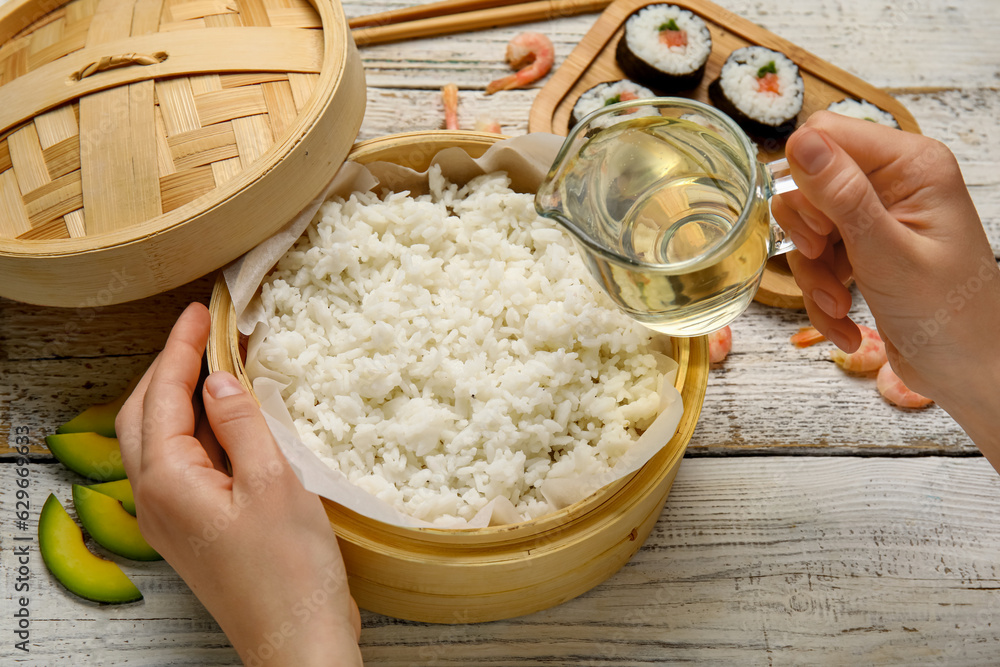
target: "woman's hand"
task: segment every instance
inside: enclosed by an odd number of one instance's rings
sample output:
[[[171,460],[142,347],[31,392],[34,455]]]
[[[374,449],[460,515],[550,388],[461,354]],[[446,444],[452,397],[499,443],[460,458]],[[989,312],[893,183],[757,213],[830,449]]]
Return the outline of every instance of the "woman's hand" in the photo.
[[[357,642],[361,621],[349,591],[337,541],[318,497],[303,488],[274,441],[253,397],[229,373],[217,372],[206,378],[201,396],[195,395],[210,324],[206,307],[192,303],[178,319],[165,346],[122,409],[116,423],[124,464],[134,491],[140,528],[147,541],[174,567],[221,626],[246,665],[339,665],[362,664]],[[227,456],[233,472],[228,474],[225,463]]]
[[[935,399],[961,423],[982,448],[992,429],[971,422],[992,421],[1000,364],[991,341],[1000,324],[1000,271],[954,156],[944,145],[934,139],[820,111],[790,137],[786,151],[798,190],[775,198],[772,208],[776,220],[789,232],[801,252],[789,255],[789,264],[804,294],[807,313],[817,329],[842,349],[852,351],[860,344],[860,331],[847,316],[852,298],[842,283],[852,275],[876,320],[893,369],[911,389]]]

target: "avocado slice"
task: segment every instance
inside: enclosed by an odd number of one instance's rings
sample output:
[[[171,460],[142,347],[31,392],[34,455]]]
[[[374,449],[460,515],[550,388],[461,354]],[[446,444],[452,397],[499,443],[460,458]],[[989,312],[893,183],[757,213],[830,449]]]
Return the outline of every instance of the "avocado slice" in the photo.
[[[82,532],[65,510],[54,495],[50,493],[43,507],[38,521],[39,548],[46,566],[63,586],[80,597],[99,602],[116,603],[132,602],[142,599],[142,594],[115,563],[103,559],[90,552],[84,543]]]
[[[130,481],[127,479],[113,481],[95,484],[85,487],[120,501],[123,508],[132,516],[136,516],[136,511],[133,493]]]
[[[57,433],[95,432],[106,437],[116,438],[115,421],[118,413],[141,379],[141,374],[132,379],[119,397],[107,403],[93,406],[85,410],[69,421],[58,428]]]
[[[113,498],[75,483],[72,487],[73,500],[79,520],[83,527],[97,543],[114,553],[135,560],[161,560],[162,558],[146,541],[140,532],[136,518],[125,511],[121,504]]]
[[[46,444],[58,460],[71,470],[92,479],[100,481],[111,481],[124,479],[126,475],[121,459],[119,444],[117,438],[109,438],[94,432],[57,434],[46,436]]]

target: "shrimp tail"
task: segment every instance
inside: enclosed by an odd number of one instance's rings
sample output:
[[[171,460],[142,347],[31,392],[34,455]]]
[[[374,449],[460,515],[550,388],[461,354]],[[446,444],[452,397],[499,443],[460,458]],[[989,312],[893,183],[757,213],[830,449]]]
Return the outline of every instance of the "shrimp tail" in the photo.
[[[499,91],[512,89],[517,87],[518,83],[516,74],[512,74],[492,81],[487,85],[485,92],[488,95],[495,93]]]
[[[813,327],[801,327],[797,333],[791,336],[790,340],[796,347],[803,348],[809,347],[826,339],[818,330]]]
[[[444,110],[445,120],[445,128],[450,130],[459,129],[457,109],[458,109],[458,89],[456,84],[450,83],[442,88],[441,93]]]

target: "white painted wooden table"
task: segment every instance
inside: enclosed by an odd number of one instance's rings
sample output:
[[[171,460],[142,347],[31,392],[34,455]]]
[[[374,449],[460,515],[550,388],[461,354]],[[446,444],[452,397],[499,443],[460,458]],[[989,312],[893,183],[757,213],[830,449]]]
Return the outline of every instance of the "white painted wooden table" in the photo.
[[[899,664],[987,665],[1000,663],[1000,480],[960,429],[936,406],[921,412],[898,411],[881,402],[870,379],[847,377],[817,347],[798,351],[787,342],[806,316],[755,305],[734,326],[734,351],[723,367],[712,371],[702,417],[665,509],[649,540],[628,565],[598,588],[557,608],[514,620],[479,625],[431,626],[364,613],[363,651],[368,665],[612,665],[697,663],[734,665]],[[796,3],[720,0],[720,4],[897,96],[912,111],[925,133],[943,139],[957,155],[995,247],[1000,252],[1000,10],[995,0],[803,0]],[[9,447],[0,462],[0,664],[71,665],[221,665],[239,662],[222,632],[166,563],[127,566],[146,599],[137,605],[99,606],[68,595],[43,568],[32,533],[17,530],[13,493],[17,463]],[[32,522],[50,489],[66,501],[72,477],[45,451],[42,437],[79,410],[115,394],[128,377],[148,364],[183,305],[209,296],[211,277],[149,300],[85,313],[33,307],[0,300],[0,441],[12,446],[21,432],[29,438]],[[440,127],[439,87],[451,81],[460,85],[460,118],[468,128],[479,113],[496,116],[508,134],[523,134],[536,89],[483,96],[484,84],[506,72],[502,59],[505,43],[524,27],[550,34],[560,63],[597,17],[593,14],[525,26],[365,48],[369,108],[359,138]],[[20,596],[29,597],[30,652],[15,650]],[[404,1],[345,2],[350,17],[410,4]],[[28,569],[19,574],[15,545],[30,546]],[[27,593],[16,592],[22,576],[31,586]],[[856,316],[871,319],[860,303]]]

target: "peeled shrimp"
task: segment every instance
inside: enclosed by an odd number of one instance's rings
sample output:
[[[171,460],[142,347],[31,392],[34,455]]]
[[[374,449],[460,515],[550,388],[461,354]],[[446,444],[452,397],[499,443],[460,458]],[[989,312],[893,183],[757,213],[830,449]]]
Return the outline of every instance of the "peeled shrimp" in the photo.
[[[545,76],[551,68],[554,62],[554,48],[550,39],[543,34],[531,32],[524,32],[513,38],[508,44],[506,52],[506,60],[512,68],[518,70],[516,73],[493,81],[488,84],[485,91],[487,95],[500,91],[523,87]]]
[[[732,347],[732,334],[730,326],[726,326],[721,329],[711,333],[708,335],[709,351],[710,363],[719,363],[725,360]]]
[[[888,361],[884,343],[877,331],[863,325],[859,325],[862,335],[862,341],[858,350],[852,353],[846,353],[839,349],[831,351],[831,358],[846,371],[860,373],[877,371]]]
[[[902,408],[922,408],[932,404],[933,400],[925,397],[909,389],[895,373],[889,363],[885,363],[879,371],[877,378],[877,387],[880,394],[889,402]]]
[[[445,118],[445,129],[454,130],[459,129],[457,113],[458,105],[458,90],[457,85],[450,83],[442,88],[441,92]]]

